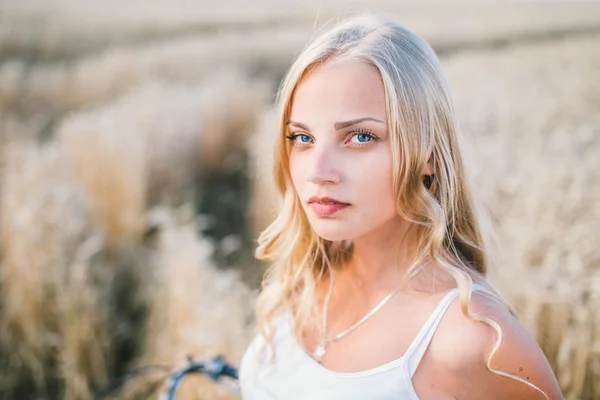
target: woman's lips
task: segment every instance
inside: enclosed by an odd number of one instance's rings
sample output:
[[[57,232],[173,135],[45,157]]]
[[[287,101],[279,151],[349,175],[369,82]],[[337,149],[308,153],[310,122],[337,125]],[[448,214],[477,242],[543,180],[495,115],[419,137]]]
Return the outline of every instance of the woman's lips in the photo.
[[[327,216],[335,213],[342,209],[343,209],[349,206],[349,204],[337,203],[327,203],[311,202],[310,206],[315,214],[322,216]]]

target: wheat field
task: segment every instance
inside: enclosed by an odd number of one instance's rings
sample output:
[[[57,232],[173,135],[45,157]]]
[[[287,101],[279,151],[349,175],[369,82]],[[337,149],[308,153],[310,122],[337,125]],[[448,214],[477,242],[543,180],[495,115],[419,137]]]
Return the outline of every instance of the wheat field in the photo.
[[[589,2],[386,1],[310,1],[283,4],[272,0],[258,0],[250,8],[240,1],[224,0],[217,4],[187,0],[139,2],[54,2],[5,0],[0,8],[0,399],[89,400],[110,381],[141,365],[159,365],[171,368],[183,364],[187,356],[204,357],[220,354],[237,364],[254,328],[254,302],[264,268],[251,257],[255,238],[275,214],[277,208],[269,172],[275,128],[273,100],[279,81],[293,58],[316,31],[346,15],[362,11],[384,11],[432,42],[447,73],[467,147],[472,181],[498,232],[491,278],[518,311],[521,320],[546,352],[567,400],[600,400],[600,143],[600,3]],[[180,399],[235,399],[227,390],[201,377],[190,377],[182,386]],[[156,400],[166,373],[157,371],[131,380],[114,398],[140,398],[150,387]]]

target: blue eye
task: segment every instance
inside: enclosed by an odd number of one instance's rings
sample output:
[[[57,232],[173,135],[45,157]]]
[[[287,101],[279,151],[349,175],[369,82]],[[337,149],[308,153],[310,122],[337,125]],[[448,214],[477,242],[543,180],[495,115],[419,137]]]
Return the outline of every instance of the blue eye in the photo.
[[[361,133],[361,134],[354,135],[359,139],[359,142],[367,142],[368,140],[374,138],[369,134],[365,134]],[[364,139],[366,140],[361,140],[361,138]]]
[[[364,129],[361,129],[350,133],[352,134],[351,135],[350,140],[351,140],[356,137],[359,141],[355,142],[359,146],[364,146],[373,141],[377,139],[373,134],[368,131]]]
[[[291,134],[286,136],[286,138],[292,142],[297,142],[295,139],[298,137],[300,137],[300,143],[311,143],[312,139],[311,137],[305,134],[297,133],[295,134]]]

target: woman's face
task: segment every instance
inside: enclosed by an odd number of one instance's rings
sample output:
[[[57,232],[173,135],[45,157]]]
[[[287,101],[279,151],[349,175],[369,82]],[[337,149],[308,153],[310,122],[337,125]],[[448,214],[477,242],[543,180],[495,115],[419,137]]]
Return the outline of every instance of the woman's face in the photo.
[[[371,232],[379,227],[399,219],[392,183],[393,175],[391,149],[387,123],[384,87],[378,71],[371,65],[356,61],[344,61],[320,65],[305,75],[296,88],[292,100],[287,136],[291,142],[290,159],[290,172],[295,189],[313,228],[320,237],[330,241],[351,240]],[[344,204],[322,204],[330,201],[314,201],[313,197],[328,197]]]

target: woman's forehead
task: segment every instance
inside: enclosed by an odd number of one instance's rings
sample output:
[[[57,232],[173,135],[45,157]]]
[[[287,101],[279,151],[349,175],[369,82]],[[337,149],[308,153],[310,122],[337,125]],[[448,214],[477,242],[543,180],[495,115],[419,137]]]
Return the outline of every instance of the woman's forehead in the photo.
[[[385,92],[382,79],[377,69],[369,63],[352,60],[347,60],[338,62],[325,63],[312,69],[304,75],[294,90],[291,103],[291,119],[295,120],[310,119],[328,116],[332,119],[340,120],[364,117],[371,117],[382,120],[386,120],[386,109]]]

